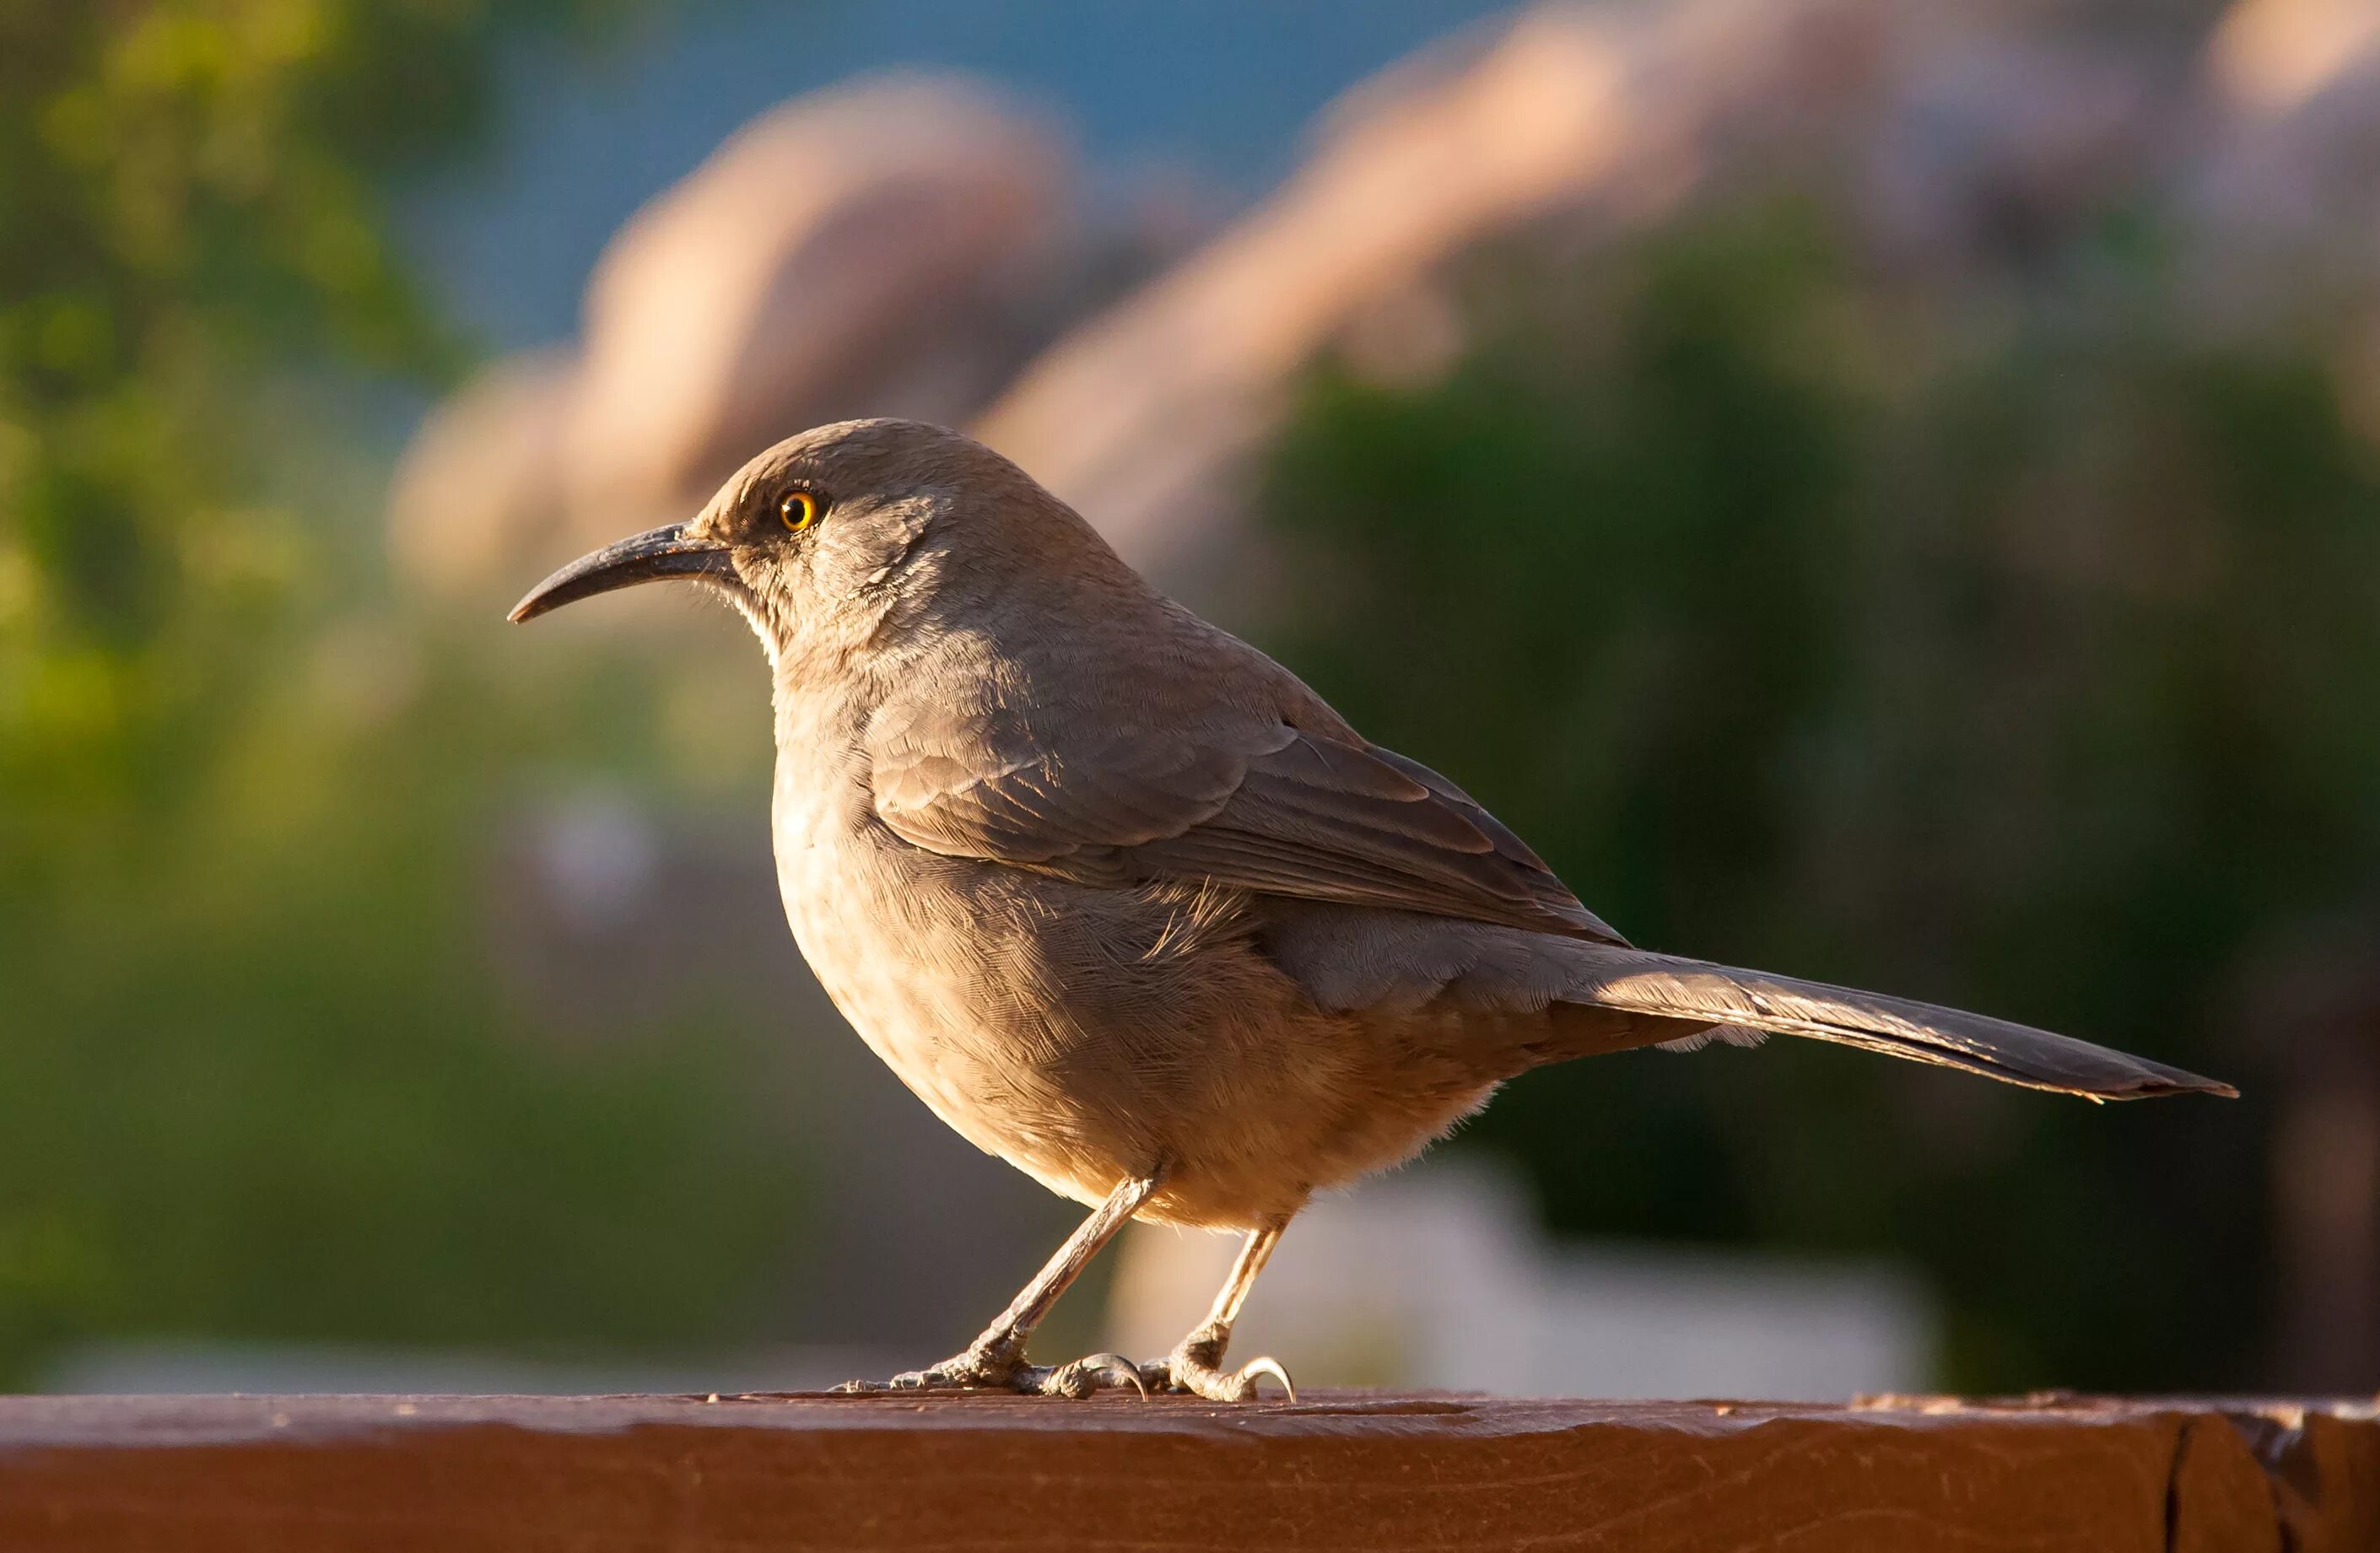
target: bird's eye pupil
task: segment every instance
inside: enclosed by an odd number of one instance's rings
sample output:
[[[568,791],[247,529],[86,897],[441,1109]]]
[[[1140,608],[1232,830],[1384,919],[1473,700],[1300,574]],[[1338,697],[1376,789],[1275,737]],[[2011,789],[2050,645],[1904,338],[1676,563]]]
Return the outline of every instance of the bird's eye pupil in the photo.
[[[797,532],[804,531],[815,522],[820,513],[820,504],[815,494],[807,491],[793,491],[784,495],[780,505],[781,517],[787,530]]]

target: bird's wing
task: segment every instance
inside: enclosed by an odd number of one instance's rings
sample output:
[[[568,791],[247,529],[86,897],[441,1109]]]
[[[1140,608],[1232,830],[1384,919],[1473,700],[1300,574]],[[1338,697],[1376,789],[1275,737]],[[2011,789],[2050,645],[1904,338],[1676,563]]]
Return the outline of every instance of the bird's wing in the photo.
[[[868,725],[867,746],[876,813],[901,838],[935,853],[997,860],[1106,887],[1199,879],[1260,893],[1395,908],[1621,943],[1619,936],[1585,908],[1530,848],[1453,783],[1417,763],[1362,740],[1293,680],[1293,695],[1178,698],[1124,682],[1092,687],[1078,677],[1068,705],[1027,696],[956,704],[922,696],[890,701]]]

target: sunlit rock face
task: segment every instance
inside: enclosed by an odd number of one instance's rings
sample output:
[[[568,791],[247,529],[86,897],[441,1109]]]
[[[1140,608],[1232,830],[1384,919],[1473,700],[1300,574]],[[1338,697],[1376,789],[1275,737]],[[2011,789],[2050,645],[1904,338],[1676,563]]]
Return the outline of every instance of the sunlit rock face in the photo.
[[[2380,8],[2364,0],[2240,0],[2213,31],[2204,61],[2212,130],[2194,174],[2198,210],[2225,247],[2272,275],[2266,284],[2302,287],[2311,273],[2360,283],[2380,259],[2380,180],[2372,176],[2380,164]]]
[[[1286,382],[1323,347],[1345,336],[1390,374],[1425,373],[1451,357],[1460,343],[1448,308],[1429,292],[1432,271],[1469,244],[1610,177],[1660,178],[1661,168],[1618,175],[1618,160],[1639,147],[1629,46],[1608,18],[1568,8],[1528,14],[1501,33],[1444,45],[1361,87],[1328,115],[1315,152],[1285,185],[1205,249],[1051,347],[973,428],[1093,517],[1131,561],[1161,576],[1196,568],[1239,530],[1240,464],[1277,421]]]
[[[1045,119],[961,79],[903,76],[799,99],[754,121],[622,228],[591,276],[577,349],[499,362],[432,417],[407,457],[391,498],[395,546],[408,573],[439,585],[464,586],[690,511],[755,448],[812,423],[861,413],[965,420],[1049,334],[1083,263],[1076,163],[1067,140]]]
[[[794,101],[754,122],[622,229],[591,278],[578,346],[499,362],[430,419],[394,491],[395,547],[410,575],[467,590],[511,584],[554,559],[689,511],[749,452],[803,426],[852,415],[902,415],[964,426],[1033,470],[1168,588],[1210,601],[1260,593],[1251,479],[1304,371],[1328,354],[1362,377],[1414,387],[1450,369],[1466,346],[1463,313],[1448,282],[1461,257],[1522,231],[1537,246],[1584,253],[1702,203],[1777,189],[1834,200],[1877,264],[1938,277],[2021,267],[2092,212],[2135,196],[2168,202],[2192,227],[2185,274],[2212,322],[2285,304],[2307,275],[2367,273],[2380,259],[2380,24],[2364,0],[2240,0],[2204,39],[2150,45],[2048,26],[2029,7],[1906,0],[1679,0],[1659,6],[1546,5],[1442,42],[1360,85],[1323,115],[1299,170],[1200,244],[1197,220],[1166,220],[1162,179],[1138,180],[1139,210],[1094,214],[1069,141],[1043,117],[956,77],[888,78]]]
[[[2044,40],[1996,11],[1868,0],[1682,0],[1661,6],[1548,6],[1427,52],[1355,90],[1326,116],[1315,151],[1294,177],[1206,248],[1052,346],[973,428],[1093,517],[1130,560],[1172,584],[1196,581],[1245,540],[1250,459],[1279,425],[1294,376],[1326,350],[1361,375],[1408,384],[1445,370],[1463,346],[1460,315],[1443,288],[1451,260],[1522,228],[1570,250],[1658,223],[1689,201],[1761,187],[1830,190],[1861,214],[1878,250],[1906,262],[1953,262],[2022,228],[2038,206],[2049,218],[2138,174],[2164,109],[2152,67]]]

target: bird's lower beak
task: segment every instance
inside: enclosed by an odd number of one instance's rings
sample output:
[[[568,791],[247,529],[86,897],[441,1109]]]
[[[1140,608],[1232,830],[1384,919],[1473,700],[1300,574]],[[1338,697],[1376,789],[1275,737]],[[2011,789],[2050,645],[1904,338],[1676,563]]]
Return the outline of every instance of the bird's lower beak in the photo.
[[[704,576],[733,578],[734,573],[726,546],[692,535],[685,524],[674,524],[638,534],[583,557],[552,573],[511,610],[508,619],[519,624],[572,601],[636,584],[672,577]]]

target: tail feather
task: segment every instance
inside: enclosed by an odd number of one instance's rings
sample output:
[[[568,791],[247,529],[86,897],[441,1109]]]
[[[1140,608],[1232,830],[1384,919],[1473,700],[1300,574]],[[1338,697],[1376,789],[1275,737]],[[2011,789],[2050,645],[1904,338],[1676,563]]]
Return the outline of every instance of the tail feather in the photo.
[[[1767,1041],[1768,1031],[1733,1025],[1709,1026],[1683,1037],[1657,1043],[1657,1049],[1683,1053],[1696,1052],[1715,1043],[1747,1048],[1756,1047]]]
[[[2017,1085],[2105,1100],[2193,1092],[2235,1097],[2232,1086],[2130,1054],[2023,1025],[1917,1001],[1638,951],[1597,946],[1574,959],[1581,970],[1563,989],[1560,1001],[1724,1028],[1723,1039],[1741,1039],[1738,1032],[1755,1031],[1816,1038],[1894,1057],[1954,1068]]]

